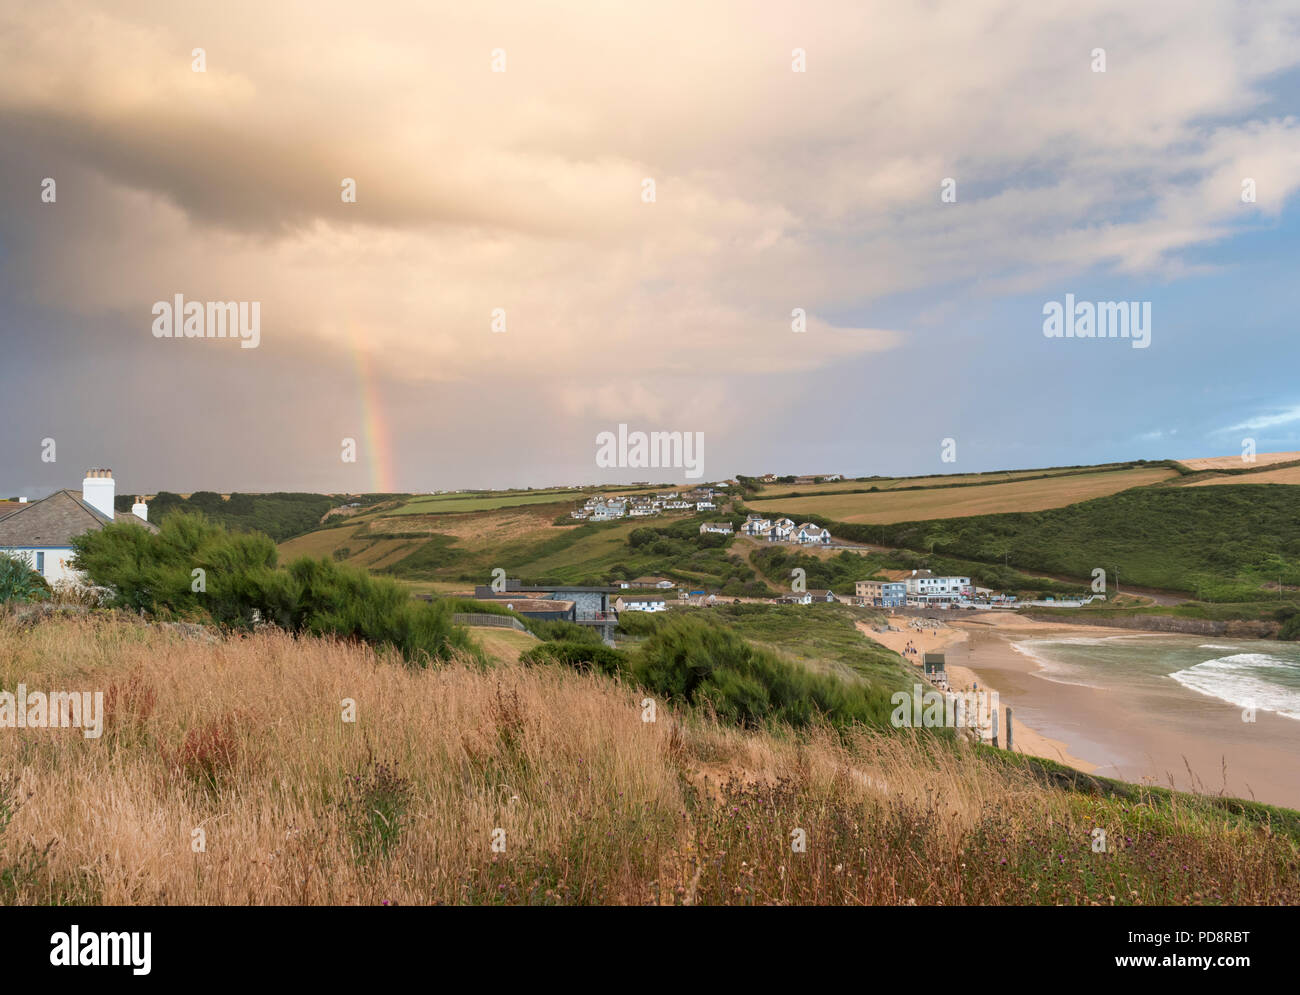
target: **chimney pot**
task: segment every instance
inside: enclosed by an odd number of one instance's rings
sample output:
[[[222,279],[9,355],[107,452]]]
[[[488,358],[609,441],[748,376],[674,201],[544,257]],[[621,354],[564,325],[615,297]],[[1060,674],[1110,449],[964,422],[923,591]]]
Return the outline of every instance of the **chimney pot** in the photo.
[[[83,484],[82,500],[110,520],[115,518],[114,504],[115,492],[115,484],[112,479],[111,470],[93,468],[88,471]]]

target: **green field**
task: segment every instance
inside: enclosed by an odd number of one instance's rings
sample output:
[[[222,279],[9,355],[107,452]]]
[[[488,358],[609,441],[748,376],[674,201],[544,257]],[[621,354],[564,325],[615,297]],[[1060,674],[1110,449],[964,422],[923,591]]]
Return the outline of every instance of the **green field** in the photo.
[[[553,491],[548,492],[528,492],[475,495],[453,494],[414,498],[397,509],[384,513],[388,515],[436,514],[460,513],[493,510],[501,508],[564,502],[568,506],[580,505],[586,496],[576,491]]]
[[[1138,488],[1066,507],[1039,511],[896,523],[884,527],[842,524],[838,531],[847,538],[880,539],[889,545],[990,563],[1005,562],[1020,568],[1085,579],[1098,567],[1111,577],[1117,568],[1122,583],[1199,595],[1204,601],[1258,601],[1265,584],[1300,585],[1300,493],[1292,486],[1276,484],[1243,484],[1199,488],[1177,487]]]

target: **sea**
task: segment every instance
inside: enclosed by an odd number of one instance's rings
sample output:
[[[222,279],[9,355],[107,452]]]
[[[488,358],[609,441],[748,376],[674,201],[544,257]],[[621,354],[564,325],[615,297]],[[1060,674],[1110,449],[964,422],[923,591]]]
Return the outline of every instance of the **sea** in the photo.
[[[1013,641],[1013,649],[1032,658],[1039,666],[1034,677],[1057,683],[1124,691],[1168,694],[1178,688],[1243,710],[1252,708],[1300,723],[1300,643],[1162,634],[1142,633],[1106,636],[1062,635]]]

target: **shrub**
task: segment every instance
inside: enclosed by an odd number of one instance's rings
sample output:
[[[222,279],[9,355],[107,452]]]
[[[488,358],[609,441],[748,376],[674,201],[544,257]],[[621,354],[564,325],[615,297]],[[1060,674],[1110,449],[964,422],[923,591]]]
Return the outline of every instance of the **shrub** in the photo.
[[[689,704],[707,704],[720,717],[750,729],[774,721],[802,727],[822,716],[837,724],[861,723],[884,727],[890,714],[889,693],[883,689],[854,684],[812,673],[753,646],[724,626],[700,616],[688,616],[666,623],[646,641],[631,661],[631,676],[645,688]]]
[[[545,641],[558,641],[576,643],[592,643],[602,646],[602,638],[594,626],[585,626],[572,622],[561,620],[547,621],[525,620],[525,625],[532,634]]]
[[[0,553],[0,603],[45,600],[50,596],[50,589],[44,578],[33,569],[25,559],[11,554]]]
[[[113,604],[166,617],[205,617],[229,627],[250,629],[256,617],[291,631],[336,636],[396,647],[407,660],[422,662],[444,658],[452,648],[469,649],[471,644],[465,631],[450,625],[451,602],[424,603],[413,600],[397,581],[371,576],[366,570],[327,559],[301,558],[279,569],[275,546],[267,536],[255,533],[232,533],[197,514],[172,514],[155,535],[133,524],[112,525],[74,539],[75,564],[95,582],[113,590]]]
[[[619,614],[618,629],[619,633],[632,636],[643,636],[651,634],[657,631],[665,621],[665,616],[661,613],[649,613],[637,611],[625,611]]]
[[[520,656],[520,662],[529,666],[551,663],[561,663],[583,672],[595,671],[608,676],[615,676],[625,671],[627,663],[627,655],[598,642],[574,641],[551,641],[529,649]]]
[[[1278,638],[1282,640],[1300,640],[1300,614],[1295,614],[1286,620],[1281,627],[1278,634]]]

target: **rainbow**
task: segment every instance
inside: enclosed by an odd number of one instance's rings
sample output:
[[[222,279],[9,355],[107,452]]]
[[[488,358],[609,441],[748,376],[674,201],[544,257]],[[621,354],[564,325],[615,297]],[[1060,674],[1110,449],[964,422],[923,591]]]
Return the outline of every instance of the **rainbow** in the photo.
[[[351,343],[358,384],[358,396],[363,432],[360,444],[364,450],[359,456],[369,462],[371,492],[388,493],[395,491],[391,438],[386,416],[381,402],[382,394],[377,385],[368,344],[354,326],[351,331]]]

